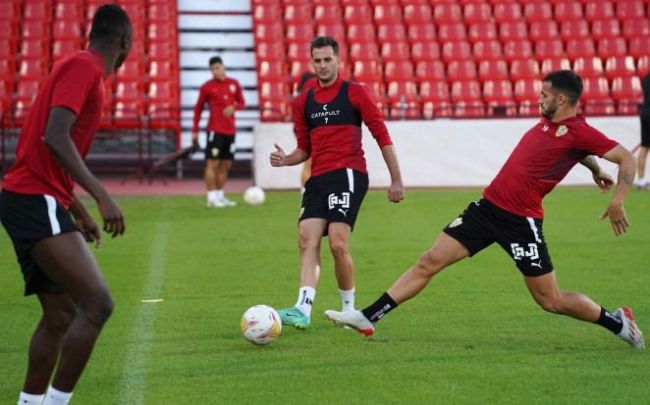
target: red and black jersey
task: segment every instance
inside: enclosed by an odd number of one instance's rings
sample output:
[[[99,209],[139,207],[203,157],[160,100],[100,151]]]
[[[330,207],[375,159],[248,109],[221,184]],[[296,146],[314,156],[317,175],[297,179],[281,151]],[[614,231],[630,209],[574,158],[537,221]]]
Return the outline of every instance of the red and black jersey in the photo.
[[[198,131],[199,123],[204,104],[208,102],[210,113],[208,124],[206,130],[212,132],[216,132],[223,135],[230,135],[234,136],[236,132],[235,119],[234,114],[228,117],[223,117],[223,111],[227,106],[232,106],[237,110],[243,109],[245,105],[242,89],[238,81],[227,76],[224,80],[220,81],[213,79],[208,81],[201,86],[198,99],[194,108],[193,131]]]
[[[554,123],[545,118],[528,131],[524,135],[490,185],[484,190],[483,195],[486,199],[503,209],[517,215],[536,218],[543,218],[542,200],[567,174],[575,165],[588,155],[596,155],[601,157],[619,144],[615,141],[610,139],[600,132],[586,123],[584,116],[579,115]]]
[[[384,122],[382,113],[377,107],[367,87],[357,83],[345,81],[339,77],[331,86],[323,87],[319,84],[300,93],[294,101],[294,128],[297,139],[297,147],[307,153],[312,159],[311,177],[342,168],[348,168],[367,173],[366,165],[361,140],[362,136],[361,123],[365,122],[380,148],[393,143]]]
[[[52,107],[65,107],[74,112],[77,117],[69,135],[82,158],[87,155],[100,121],[104,98],[104,63],[100,54],[90,50],[78,52],[55,64],[51,73],[42,86],[31,108],[20,135],[16,153],[16,162],[4,177],[3,189],[22,194],[40,194],[51,195],[67,209],[74,199],[73,193],[74,183],[72,178],[58,163],[44,141],[45,130]]]

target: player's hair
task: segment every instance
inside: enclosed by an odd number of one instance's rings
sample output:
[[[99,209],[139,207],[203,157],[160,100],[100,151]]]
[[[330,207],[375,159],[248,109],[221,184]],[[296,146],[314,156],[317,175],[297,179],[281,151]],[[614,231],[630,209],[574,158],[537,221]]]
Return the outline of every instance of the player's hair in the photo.
[[[333,51],[335,55],[339,55],[339,45],[337,41],[333,38],[329,36],[321,36],[313,39],[310,44],[310,53],[313,53],[313,49],[328,47],[332,47]]]
[[[223,65],[223,62],[221,57],[219,56],[214,56],[209,59],[209,66],[211,66],[216,63]]]
[[[554,71],[546,75],[543,81],[551,83],[552,88],[565,94],[568,98],[570,104],[575,105],[580,98],[583,91],[583,82],[579,75],[569,70],[557,70],[559,71]]]
[[[121,39],[124,35],[130,35],[132,27],[127,13],[118,4],[104,4],[98,8],[93,17],[91,29],[89,36],[90,41],[113,41]]]

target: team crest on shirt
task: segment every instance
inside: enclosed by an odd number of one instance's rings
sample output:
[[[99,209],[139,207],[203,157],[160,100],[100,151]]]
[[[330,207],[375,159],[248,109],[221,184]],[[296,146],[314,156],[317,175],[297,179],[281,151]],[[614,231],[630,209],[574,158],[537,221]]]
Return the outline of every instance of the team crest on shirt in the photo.
[[[236,91],[236,86],[234,84],[230,84],[232,85],[229,85],[229,90],[231,93],[235,93]]]
[[[560,137],[564,135],[568,132],[568,128],[564,125],[560,125],[557,130],[555,135],[557,136],[555,137]]]

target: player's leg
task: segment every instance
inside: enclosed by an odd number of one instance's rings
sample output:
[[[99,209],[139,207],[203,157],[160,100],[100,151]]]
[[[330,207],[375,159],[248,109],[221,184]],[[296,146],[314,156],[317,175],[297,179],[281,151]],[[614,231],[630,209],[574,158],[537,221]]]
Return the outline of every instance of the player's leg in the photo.
[[[232,201],[225,197],[224,191],[225,184],[227,180],[230,169],[232,165],[232,159],[218,159],[216,184],[217,190],[222,201],[226,203],[227,206],[235,206],[236,202]]]
[[[223,205],[219,204],[217,192],[217,174],[218,160],[210,158],[205,161],[204,177],[207,194],[206,193],[207,201],[207,206],[213,206],[219,207]]]
[[[646,146],[640,146],[638,155],[637,160],[637,180],[635,181],[635,185],[640,188],[644,188],[648,186],[648,181],[645,177],[646,163],[649,148]]]
[[[62,392],[71,392],[79,378],[89,358],[100,331],[113,310],[113,302],[107,287],[93,256],[79,232],[69,232],[42,240],[33,247],[31,254],[32,258],[48,277],[63,288],[76,304],[77,311],[62,341],[59,359],[51,386]]]
[[[329,223],[328,230],[328,235],[330,250],[334,260],[335,274],[342,300],[342,311],[354,310],[355,286],[355,278],[353,261],[349,247],[349,239],[351,232],[351,228],[349,224],[340,222]]]
[[[63,338],[76,314],[76,305],[67,293],[49,293],[43,292],[38,294],[43,313],[30,342],[28,356],[28,366],[23,389],[24,393],[40,395],[45,393],[58,359]]]

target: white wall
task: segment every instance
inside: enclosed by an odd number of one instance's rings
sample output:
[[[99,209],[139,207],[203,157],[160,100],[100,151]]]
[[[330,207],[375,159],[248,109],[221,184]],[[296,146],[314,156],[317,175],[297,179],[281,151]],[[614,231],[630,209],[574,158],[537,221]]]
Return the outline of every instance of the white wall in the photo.
[[[524,132],[534,125],[539,119],[491,119],[487,120],[451,120],[386,122],[395,145],[406,187],[434,187],[485,186],[492,180]],[[277,168],[270,167],[268,157],[276,141],[288,154],[296,145],[291,124],[272,124],[260,123],[254,129],[253,173],[256,184],[266,189],[282,189],[299,188],[300,166]],[[589,123],[630,150],[639,143],[639,121],[637,117],[589,118]],[[386,187],[390,182],[389,174],[376,143],[364,126],[363,142],[368,168],[371,187]],[[567,176],[562,183],[575,185],[592,183],[590,171],[578,164]],[[616,178],[615,165],[600,159],[601,165]]]

